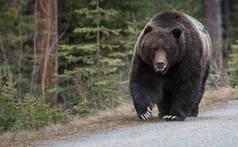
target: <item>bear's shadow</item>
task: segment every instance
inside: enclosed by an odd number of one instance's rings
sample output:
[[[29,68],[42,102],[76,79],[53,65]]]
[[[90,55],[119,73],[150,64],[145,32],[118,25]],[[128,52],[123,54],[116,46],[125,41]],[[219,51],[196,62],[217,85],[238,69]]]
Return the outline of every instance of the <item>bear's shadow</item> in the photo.
[[[146,120],[141,120],[136,117],[124,118],[126,120],[131,121],[142,122],[147,123],[154,122],[152,123],[157,122],[159,123],[160,122],[194,122],[203,121],[212,120],[216,120],[220,118],[216,116],[204,116],[192,117],[188,117],[183,121],[167,121],[157,117],[158,116],[153,116],[148,119]]]

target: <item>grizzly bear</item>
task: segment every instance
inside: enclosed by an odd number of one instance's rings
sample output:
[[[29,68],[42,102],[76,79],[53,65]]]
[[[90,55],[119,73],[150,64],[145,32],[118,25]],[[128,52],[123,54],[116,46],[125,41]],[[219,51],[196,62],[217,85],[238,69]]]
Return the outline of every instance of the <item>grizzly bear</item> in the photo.
[[[141,119],[146,119],[150,117],[153,105],[156,104],[159,110],[158,117],[170,121],[183,121],[187,117],[197,117],[199,109],[199,104],[203,96],[205,84],[209,73],[211,53],[211,43],[209,35],[202,24],[192,17],[180,12],[174,11],[165,11],[155,15],[144,28],[138,38],[135,46],[130,73],[129,86],[130,91],[138,117]]]

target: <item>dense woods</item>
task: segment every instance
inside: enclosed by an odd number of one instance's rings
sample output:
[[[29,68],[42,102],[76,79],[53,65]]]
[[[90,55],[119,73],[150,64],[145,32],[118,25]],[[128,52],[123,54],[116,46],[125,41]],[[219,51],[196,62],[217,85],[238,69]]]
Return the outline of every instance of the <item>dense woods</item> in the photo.
[[[128,88],[128,75],[135,42],[140,32],[152,16],[158,12],[169,9],[184,12],[194,17],[203,23],[207,28],[210,34],[213,44],[211,72],[206,87],[208,89],[216,89],[223,86],[231,86],[236,87],[238,84],[238,28],[238,2],[234,0],[169,0],[165,1],[161,0],[125,0],[121,1],[105,0],[34,0],[6,0],[0,2],[0,98],[0,132],[9,130],[38,128],[53,123],[60,123],[65,122],[73,116],[79,115],[81,117],[100,109],[115,107],[129,99]]]

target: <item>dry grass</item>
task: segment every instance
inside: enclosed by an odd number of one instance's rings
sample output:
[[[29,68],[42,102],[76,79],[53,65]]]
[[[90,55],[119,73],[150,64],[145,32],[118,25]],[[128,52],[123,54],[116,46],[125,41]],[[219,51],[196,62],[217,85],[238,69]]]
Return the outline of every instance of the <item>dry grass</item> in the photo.
[[[222,105],[226,105],[227,101],[237,99],[238,97],[238,90],[237,88],[225,87],[218,90],[208,91],[206,91],[200,104],[200,112],[209,110],[216,109],[222,107],[224,106]]]
[[[135,111],[133,105],[130,103],[124,103],[119,107],[112,110],[105,110],[97,112],[95,115],[92,115],[85,118],[76,117],[69,123],[65,125],[54,125],[43,128],[37,131],[23,131],[9,132],[5,133],[0,136],[0,146],[21,146],[34,145],[34,140],[46,140],[60,137],[64,136],[64,138],[68,139],[75,135],[86,135],[92,133],[96,133],[98,132],[112,130],[119,126],[129,126],[153,122],[159,120],[154,117],[146,121],[140,121],[137,119]],[[209,91],[205,92],[204,97],[200,105],[200,111],[205,111],[219,108],[224,107],[227,101],[238,98],[238,89],[228,88],[222,88],[219,90],[213,91]],[[154,109],[152,114],[156,115],[156,109]]]

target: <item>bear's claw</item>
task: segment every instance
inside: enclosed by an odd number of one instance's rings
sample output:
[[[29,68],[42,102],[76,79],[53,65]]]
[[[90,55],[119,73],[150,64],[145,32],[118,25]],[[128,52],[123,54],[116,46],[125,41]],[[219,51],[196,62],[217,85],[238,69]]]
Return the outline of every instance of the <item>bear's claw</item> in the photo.
[[[168,120],[176,120],[177,116],[165,115],[163,118],[163,119]]]
[[[147,106],[147,111],[143,114],[139,116],[144,120],[145,120],[151,116],[152,112],[152,110],[148,107]]]
[[[162,117],[164,118],[162,119],[169,121],[181,121],[185,120],[185,117],[174,116],[170,115],[166,115]]]

